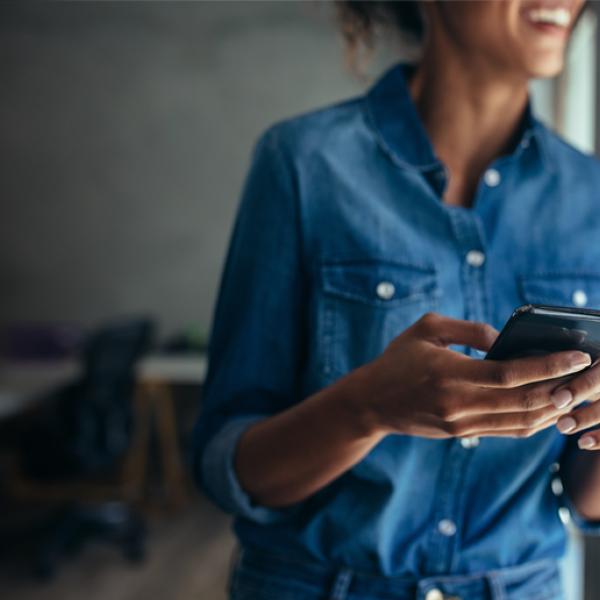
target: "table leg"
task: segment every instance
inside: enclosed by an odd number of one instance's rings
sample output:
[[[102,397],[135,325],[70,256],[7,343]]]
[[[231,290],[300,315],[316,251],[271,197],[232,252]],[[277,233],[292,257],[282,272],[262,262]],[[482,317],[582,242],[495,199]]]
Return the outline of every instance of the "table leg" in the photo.
[[[182,458],[177,428],[173,395],[170,387],[167,383],[159,382],[148,384],[153,389],[151,393],[161,457],[164,481],[169,502],[172,506],[177,507],[184,505],[189,498],[186,482],[186,476]]]
[[[148,457],[152,420],[152,408],[148,400],[148,392],[143,385],[137,385],[134,396],[134,432],[131,447],[125,460],[122,473],[122,484],[128,496],[137,501],[142,500],[144,495],[143,489],[147,474],[148,464]]]

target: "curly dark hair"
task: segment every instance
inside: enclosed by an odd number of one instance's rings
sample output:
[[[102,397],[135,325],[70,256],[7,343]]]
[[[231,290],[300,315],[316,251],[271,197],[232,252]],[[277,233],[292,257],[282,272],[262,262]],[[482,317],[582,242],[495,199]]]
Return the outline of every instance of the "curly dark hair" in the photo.
[[[385,0],[381,1],[371,0],[336,0],[336,5],[338,21],[350,55],[355,57],[361,45],[370,52],[374,45],[374,38],[377,26],[391,27],[409,36],[414,41],[421,41],[424,33],[424,25],[419,6],[417,0]],[[350,62],[355,62],[352,57]]]

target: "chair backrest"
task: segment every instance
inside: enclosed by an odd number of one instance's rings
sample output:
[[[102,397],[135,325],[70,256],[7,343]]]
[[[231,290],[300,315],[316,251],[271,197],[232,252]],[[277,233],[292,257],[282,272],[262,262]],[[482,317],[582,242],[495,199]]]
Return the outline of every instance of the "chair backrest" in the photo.
[[[135,384],[135,366],[138,358],[149,349],[154,329],[153,322],[145,317],[114,322],[101,328],[90,336],[85,344],[84,357],[84,376],[70,405],[69,416],[72,431],[71,446],[81,470],[88,470],[109,467],[125,453],[130,443],[132,428],[132,400]]]

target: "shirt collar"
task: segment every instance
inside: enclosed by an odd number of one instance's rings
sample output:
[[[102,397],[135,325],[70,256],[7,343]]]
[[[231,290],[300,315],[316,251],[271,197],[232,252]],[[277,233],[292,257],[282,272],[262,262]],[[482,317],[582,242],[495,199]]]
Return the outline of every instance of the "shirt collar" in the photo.
[[[400,166],[424,171],[439,170],[443,165],[436,155],[408,90],[407,81],[414,67],[408,64],[398,63],[387,70],[367,92],[365,104],[368,118],[382,148]],[[545,136],[545,128],[533,115],[530,101],[528,101],[521,125],[522,131],[513,155],[515,156],[531,145],[537,148],[543,161],[547,163],[548,157]]]

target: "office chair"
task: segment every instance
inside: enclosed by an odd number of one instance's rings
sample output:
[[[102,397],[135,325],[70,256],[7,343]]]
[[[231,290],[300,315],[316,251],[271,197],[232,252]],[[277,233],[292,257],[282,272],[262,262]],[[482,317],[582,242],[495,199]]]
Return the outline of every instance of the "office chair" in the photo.
[[[133,402],[135,387],[135,363],[149,347],[153,331],[153,323],[148,318],[115,321],[89,336],[83,352],[84,372],[80,380],[59,391],[47,406],[54,406],[53,412],[28,425],[22,437],[19,470],[12,479],[12,495],[23,500],[51,503],[59,508],[37,551],[34,563],[35,574],[46,579],[53,575],[60,557],[70,551],[78,550],[87,537],[100,537],[118,542],[127,558],[138,561],[144,554],[144,522],[134,505],[139,501],[139,486],[131,475],[135,471],[137,427]]]

